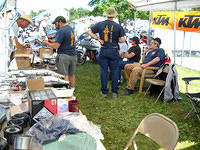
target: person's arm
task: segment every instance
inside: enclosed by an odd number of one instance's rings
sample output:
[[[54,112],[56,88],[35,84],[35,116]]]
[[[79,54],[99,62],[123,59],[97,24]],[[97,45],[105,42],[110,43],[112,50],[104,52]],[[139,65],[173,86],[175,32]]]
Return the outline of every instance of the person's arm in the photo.
[[[124,58],[131,58],[135,56],[135,53],[133,52],[129,53],[127,51],[124,56],[126,57]]]
[[[42,43],[44,44],[42,45],[48,46],[54,49],[58,49],[60,47],[60,43],[56,42],[50,42],[46,40],[45,39]]]
[[[145,64],[142,64],[141,67],[143,68],[147,68],[145,67],[151,66],[159,62],[161,60],[159,59],[161,58],[157,57],[155,58],[151,61]]]
[[[13,38],[14,42],[14,46],[15,44],[16,49],[20,50],[30,47],[30,44],[27,44],[23,46],[22,44],[18,42],[18,38],[16,37]]]
[[[104,43],[105,42],[98,37],[97,36],[95,33],[94,34],[90,28],[85,32],[93,38],[99,41],[102,46]]]
[[[124,43],[126,40],[127,39],[123,36],[124,37],[120,37],[119,40],[120,43]]]

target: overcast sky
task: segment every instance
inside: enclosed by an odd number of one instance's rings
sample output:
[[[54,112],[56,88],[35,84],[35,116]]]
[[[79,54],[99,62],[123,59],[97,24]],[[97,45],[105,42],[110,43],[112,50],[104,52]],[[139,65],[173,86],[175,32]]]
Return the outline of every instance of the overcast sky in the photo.
[[[92,8],[88,6],[88,2],[91,0],[17,0],[17,8],[28,13],[32,10],[37,11],[41,9],[50,9],[65,8],[69,8],[67,9],[74,8],[80,8],[80,7],[89,9],[90,11],[91,9]]]

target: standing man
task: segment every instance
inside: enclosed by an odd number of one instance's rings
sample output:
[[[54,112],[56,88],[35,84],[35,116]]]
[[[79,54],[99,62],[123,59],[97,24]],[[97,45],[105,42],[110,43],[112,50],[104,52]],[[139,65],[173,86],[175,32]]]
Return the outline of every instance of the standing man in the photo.
[[[133,64],[129,64],[125,65],[125,72],[127,80],[127,86],[123,93],[122,92],[122,96],[130,95],[133,94],[135,86],[137,81],[140,77],[142,73],[143,69],[149,66],[156,67],[160,67],[164,60],[166,56],[164,51],[161,47],[160,49],[161,41],[161,39],[159,38],[154,38],[156,39],[152,39],[152,40],[150,43],[150,47],[146,47],[144,51],[142,59],[143,63],[142,64],[134,62]],[[154,71],[152,70],[148,70],[147,69],[146,74],[154,74]]]
[[[21,27],[23,29],[27,28],[30,23],[33,27],[34,25],[34,24],[32,20],[32,17],[26,14],[22,14],[13,25],[9,30],[8,33],[9,31],[9,49],[8,47],[9,52],[8,53],[10,57],[10,62],[13,59],[14,55],[14,47],[19,50],[23,50],[22,49],[30,47],[30,44],[23,45],[19,42],[18,38],[19,34],[19,27]]]
[[[107,17],[107,20],[98,23],[93,26],[87,30],[87,32],[92,38],[96,39],[101,43],[101,47],[99,59],[99,63],[101,71],[101,94],[103,97],[107,97],[107,94],[109,90],[107,87],[107,83],[108,79],[107,75],[108,71],[108,67],[110,68],[112,81],[112,97],[115,98],[117,97],[118,93],[119,64],[120,56],[119,58],[118,42],[122,42],[121,43],[125,42],[125,33],[121,25],[120,25],[113,21],[113,18],[118,15],[114,8],[107,8],[103,15]],[[99,39],[95,33],[99,33],[100,38]]]
[[[58,53],[56,60],[58,69],[58,73],[59,73],[65,76],[65,80],[70,82],[70,85],[72,89],[75,89],[75,76],[76,64],[77,58],[75,48],[75,43],[74,45],[75,38],[73,29],[68,25],[67,26],[66,19],[62,16],[58,16],[53,23],[58,30],[56,34],[56,39],[54,40],[48,40],[43,41],[43,44],[48,46],[54,49],[57,49],[57,55]]]

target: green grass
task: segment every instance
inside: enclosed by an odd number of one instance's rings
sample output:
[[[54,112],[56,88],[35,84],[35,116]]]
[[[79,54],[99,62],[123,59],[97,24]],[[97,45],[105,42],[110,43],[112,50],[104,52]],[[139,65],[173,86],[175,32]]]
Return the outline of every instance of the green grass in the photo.
[[[76,97],[80,102],[80,107],[82,112],[87,116],[88,120],[93,122],[95,124],[100,125],[104,138],[103,143],[107,150],[120,150],[124,149],[128,141],[139,124],[142,119],[147,115],[155,112],[160,113],[166,116],[175,121],[179,129],[179,140],[176,149],[179,150],[200,150],[200,129],[199,127],[200,123],[197,119],[197,117],[193,116],[185,120],[184,121],[184,117],[188,112],[191,108],[189,100],[185,97],[185,83],[180,79],[183,77],[196,76],[200,76],[200,72],[193,71],[179,67],[177,67],[179,78],[180,95],[182,96],[183,100],[178,102],[163,103],[160,99],[156,104],[154,102],[156,97],[147,96],[143,96],[144,93],[140,94],[136,93],[130,96],[120,96],[115,99],[111,98],[111,91],[106,99],[102,98],[100,94],[100,70],[98,65],[89,61],[85,64],[77,67],[76,78]],[[159,146],[155,143],[142,135],[137,135],[136,141],[138,144],[138,149],[144,150],[159,149]],[[200,84],[198,83],[193,85],[190,90],[200,89]],[[127,85],[124,83],[118,87],[120,88],[119,93],[122,93],[123,89]],[[109,89],[111,83],[108,83]]]

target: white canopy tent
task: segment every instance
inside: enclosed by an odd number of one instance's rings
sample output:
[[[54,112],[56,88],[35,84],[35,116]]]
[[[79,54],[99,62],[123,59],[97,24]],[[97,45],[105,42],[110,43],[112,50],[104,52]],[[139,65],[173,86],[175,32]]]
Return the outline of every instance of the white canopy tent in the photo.
[[[176,10],[178,10],[186,8],[199,8],[200,6],[200,0],[126,0],[129,2],[134,6],[136,11],[154,11],[169,10],[174,11],[174,64],[175,62],[175,58],[176,46],[175,42],[176,43]]]
[[[169,10],[174,10],[186,8],[196,8],[200,7],[200,0],[126,0],[129,2],[134,5],[137,11],[152,11]]]

